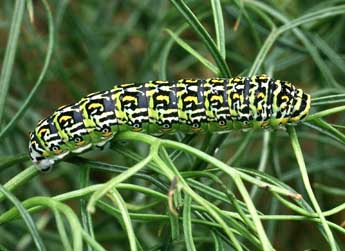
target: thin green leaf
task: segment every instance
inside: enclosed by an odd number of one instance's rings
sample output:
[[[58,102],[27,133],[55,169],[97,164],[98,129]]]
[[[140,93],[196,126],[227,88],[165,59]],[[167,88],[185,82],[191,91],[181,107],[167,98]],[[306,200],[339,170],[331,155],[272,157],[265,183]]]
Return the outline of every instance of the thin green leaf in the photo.
[[[94,238],[93,225],[92,219],[90,214],[87,210],[87,202],[85,198],[81,198],[80,201],[80,214],[81,216],[83,229],[85,229],[85,232],[89,234],[91,236],[90,237]],[[80,184],[81,188],[87,187],[89,184],[90,167],[87,167],[81,170],[80,171]],[[87,250],[89,251],[93,251],[93,250],[92,246],[88,244],[87,246]]]
[[[285,24],[278,29],[273,29],[271,33],[267,38],[265,43],[260,50],[251,69],[250,73],[256,73],[261,66],[269,51],[275,40],[281,35],[287,31],[291,29],[294,34],[298,37],[305,46],[326,79],[328,84],[336,88],[339,88],[339,84],[335,80],[329,69],[325,63],[322,59],[317,50],[304,34],[297,27],[303,24],[336,15],[345,14],[345,5],[340,5],[336,7],[324,8],[320,10],[307,14],[296,19],[291,21],[287,18],[269,6],[259,1],[245,1],[245,3],[252,7],[261,9],[272,15],[276,18]]]
[[[339,113],[345,111],[345,105],[341,106],[340,106],[328,109],[312,114],[307,117],[306,121],[310,121],[321,118],[327,116],[328,116],[335,113]]]
[[[95,203],[108,192],[117,184],[122,182],[130,177],[140,170],[142,169],[151,161],[152,157],[150,154],[149,156],[142,161],[138,163],[131,168],[117,176],[108,181],[107,183],[103,185],[102,189],[100,189],[92,195],[89,201],[87,208],[89,212],[93,213],[95,210]]]
[[[290,136],[291,142],[299,167],[301,174],[302,180],[310,200],[320,219],[323,228],[332,251],[337,251],[338,249],[333,235],[328,225],[320,207],[315,196],[311,187],[310,181],[308,175],[307,169],[304,160],[302,151],[300,147],[298,139],[297,134],[294,127],[290,126],[288,126],[288,132]]]
[[[309,122],[311,124],[318,127],[317,129],[326,135],[344,144],[345,144],[345,134],[341,132],[336,128],[330,124],[323,120],[319,118],[317,118]]]
[[[112,198],[114,202],[118,207],[121,213],[121,214],[127,235],[129,240],[130,248],[131,251],[138,251],[136,242],[135,235],[131,221],[126,205],[122,197],[118,191],[114,188],[113,188],[110,193],[110,197]]]
[[[97,241],[84,231],[82,231],[82,234],[83,238],[94,250],[99,251],[105,251],[107,250],[103,248]]]
[[[314,186],[314,188],[319,190],[327,194],[339,196],[345,196],[345,191],[343,187],[342,188],[338,187],[333,187],[326,185],[321,184],[319,183],[315,183]],[[345,202],[343,205],[345,206]]]
[[[26,224],[34,242],[36,247],[38,251],[43,251],[47,250],[36,227],[36,226],[32,219],[30,215],[17,198],[7,190],[4,186],[0,185],[0,189],[1,193],[13,203],[18,210],[25,223]]]
[[[167,79],[167,66],[168,56],[172,47],[173,47],[175,39],[171,36],[165,46],[160,57],[159,76],[160,79],[165,80]],[[180,35],[188,26],[187,24],[184,24],[174,33],[178,38]]]
[[[35,95],[42,83],[48,69],[49,64],[52,56],[54,44],[54,32],[55,34],[54,28],[52,14],[49,6],[46,0],[42,0],[47,13],[49,30],[49,41],[46,58],[45,57],[44,65],[37,81],[25,100],[19,110],[14,116],[11,120],[6,126],[0,133],[0,139],[5,136],[8,132],[22,116],[24,114]],[[2,110],[4,103],[1,103],[2,99],[1,97],[3,92],[1,90],[1,86],[3,86],[0,78],[0,121],[1,123]],[[19,0],[19,2],[25,2],[20,0]],[[5,94],[5,96],[7,92],[7,88]],[[6,79],[8,78],[10,77],[6,77]],[[13,65],[13,59],[12,62]]]
[[[34,23],[34,10],[32,0],[26,0],[27,5],[27,9],[29,16],[31,24],[32,23]]]
[[[212,238],[213,236],[215,246],[214,247],[214,251],[224,251],[224,249],[222,241],[218,235],[213,231],[211,232],[212,234]]]
[[[0,77],[0,129],[2,125],[6,99],[8,95],[8,90],[10,85],[10,81],[15,58],[20,30],[25,8],[25,1],[20,0],[16,0],[13,14],[11,23],[11,27],[9,32],[9,36],[6,48],[4,59],[1,70]]]
[[[194,244],[192,232],[191,213],[191,206],[192,200],[190,196],[189,195],[185,195],[184,201],[183,214],[183,227],[185,240],[186,248],[187,251],[196,251],[196,248]]]
[[[218,50],[216,45],[209,34],[206,30],[202,25],[198,19],[190,9],[185,3],[183,0],[171,0],[171,1],[186,19],[188,22],[197,33],[203,41],[213,57],[220,71],[221,77],[230,77],[231,73],[225,61],[223,60],[221,55]]]
[[[69,251],[73,251],[64,225],[63,220],[59,211],[55,208],[53,210],[57,227],[59,233],[61,238],[62,243],[64,247],[64,250]]]
[[[168,29],[166,30],[175,41],[184,49],[192,55],[197,59],[209,69],[214,73],[217,75],[219,72],[218,68],[215,66],[204,57],[195,50],[185,42],[181,39],[179,38],[177,34],[176,34],[172,31]]]
[[[225,36],[224,25],[222,9],[220,0],[211,0],[212,9],[213,13],[214,23],[215,27],[216,35],[217,46],[219,51],[221,55],[223,60],[225,61],[226,57],[225,40]]]
[[[4,186],[6,190],[11,191],[18,188],[19,187],[28,182],[35,176],[38,174],[38,170],[33,165],[29,167],[28,167],[8,181],[6,182]],[[1,194],[0,192],[0,201],[1,201],[5,198],[4,194]]]

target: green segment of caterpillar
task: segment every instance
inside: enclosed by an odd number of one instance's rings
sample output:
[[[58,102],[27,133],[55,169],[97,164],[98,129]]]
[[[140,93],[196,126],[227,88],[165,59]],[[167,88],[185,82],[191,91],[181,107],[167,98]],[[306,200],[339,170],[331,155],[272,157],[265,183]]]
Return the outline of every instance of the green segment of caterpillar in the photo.
[[[128,130],[152,134],[171,133],[182,131],[186,133],[195,133],[224,131],[248,128],[259,128],[276,127],[280,125],[299,122],[309,114],[311,103],[311,97],[290,83],[285,81],[275,80],[264,75],[249,77],[238,77],[227,79],[214,78],[206,79],[183,79],[176,81],[153,81],[137,84],[133,83],[116,85],[110,90],[90,94],[74,104],[63,106],[56,110],[53,114],[38,122],[37,127],[30,134],[29,153],[34,164],[42,171],[48,170],[58,160],[71,153],[80,153],[89,149],[93,146],[101,147],[110,140],[119,132]]]

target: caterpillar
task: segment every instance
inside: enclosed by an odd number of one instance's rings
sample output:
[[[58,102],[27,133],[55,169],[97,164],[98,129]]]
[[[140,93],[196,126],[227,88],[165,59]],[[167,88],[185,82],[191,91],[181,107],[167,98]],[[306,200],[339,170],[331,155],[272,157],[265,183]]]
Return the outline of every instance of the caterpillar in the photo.
[[[247,77],[238,77],[227,79],[216,78],[202,79],[182,79],[175,81],[151,81],[139,84],[127,83],[116,85],[110,90],[89,94],[76,103],[60,107],[53,114],[38,122],[37,126],[30,134],[29,152],[32,162],[42,171],[48,170],[57,161],[72,153],[81,153],[93,146],[101,147],[110,140],[119,132],[128,130],[152,134],[159,133],[172,133],[176,131],[182,131],[187,133],[223,131],[248,128],[271,127],[276,127],[283,124],[294,123],[302,120],[308,115],[311,104],[311,97],[287,81],[275,80],[265,75]]]

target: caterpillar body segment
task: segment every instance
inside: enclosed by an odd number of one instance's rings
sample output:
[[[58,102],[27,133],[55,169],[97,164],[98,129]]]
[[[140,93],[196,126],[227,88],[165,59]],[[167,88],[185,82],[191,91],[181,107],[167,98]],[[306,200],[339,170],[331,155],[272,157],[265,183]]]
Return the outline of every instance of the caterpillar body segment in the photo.
[[[132,83],[116,85],[110,90],[93,93],[83,98],[77,103],[61,107],[48,117],[38,123],[37,127],[30,134],[29,152],[32,160],[40,170],[49,169],[55,161],[61,159],[70,153],[80,153],[94,146],[101,147],[119,132],[128,130],[145,132],[151,134],[172,133],[179,131],[189,133],[222,131],[247,128],[270,127],[276,127],[283,124],[299,122],[309,114],[311,97],[290,83],[285,81],[275,80],[264,75],[250,77],[237,77],[229,79],[212,78],[208,79],[183,79],[176,81],[153,81],[137,84]]]

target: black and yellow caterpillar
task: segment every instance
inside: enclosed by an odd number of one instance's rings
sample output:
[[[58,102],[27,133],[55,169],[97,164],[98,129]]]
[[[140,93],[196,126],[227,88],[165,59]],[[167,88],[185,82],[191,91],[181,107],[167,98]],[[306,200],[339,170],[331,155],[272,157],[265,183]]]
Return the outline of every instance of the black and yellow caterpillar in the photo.
[[[100,147],[113,138],[117,132],[129,130],[153,133],[183,131],[189,133],[208,131],[220,131],[245,128],[274,127],[284,124],[298,122],[308,115],[311,103],[311,97],[290,83],[285,81],[275,80],[265,75],[249,77],[238,77],[227,79],[214,78],[206,79],[183,79],[176,81],[151,81],[139,84],[130,83],[116,85],[110,90],[90,94],[74,104],[62,106],[46,119],[39,121],[36,128],[30,134],[29,152],[32,160],[40,170],[47,170],[53,165],[55,161],[61,159],[70,153],[81,153],[94,145]]]

